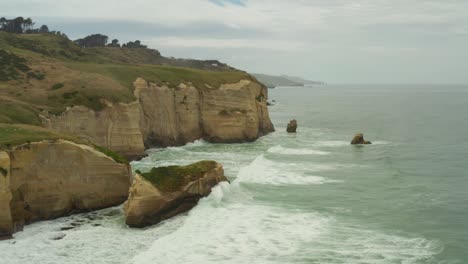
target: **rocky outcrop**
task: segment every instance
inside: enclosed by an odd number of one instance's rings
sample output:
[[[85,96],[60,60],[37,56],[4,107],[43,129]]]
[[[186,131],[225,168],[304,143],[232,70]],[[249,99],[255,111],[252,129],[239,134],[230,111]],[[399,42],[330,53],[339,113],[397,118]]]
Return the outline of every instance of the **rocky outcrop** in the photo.
[[[49,129],[62,132],[73,134],[90,141],[97,145],[103,146],[117,152],[121,153],[130,158],[136,158],[144,155],[144,144],[138,121],[140,117],[140,106],[138,102],[128,103],[130,104],[103,102],[107,105],[103,110],[98,112],[83,106],[76,106],[68,109],[59,116],[42,116],[44,126]]]
[[[296,133],[297,129],[298,126],[297,121],[298,120],[294,119],[290,121],[287,126],[287,132],[290,133]]]
[[[122,203],[127,199],[131,173],[129,165],[117,163],[111,158],[89,146],[62,140],[54,140],[29,143],[0,152],[0,166],[2,170],[0,174],[0,236],[7,237],[19,230],[26,224],[41,220],[52,219],[78,212],[89,211],[117,205]]]
[[[213,161],[203,161],[185,167],[175,166],[157,168],[153,168],[149,173],[137,173],[133,182],[128,199],[124,206],[126,222],[130,227],[143,227],[156,224],[164,220],[191,209],[198,203],[199,199],[210,194],[213,187],[222,181],[227,181],[222,165]]]
[[[250,80],[242,80],[237,83],[221,85],[220,87],[213,87],[195,88],[191,83],[182,83],[176,88],[150,83],[140,78],[134,82],[136,101],[128,104],[107,102],[107,107],[99,113],[82,106],[76,106],[68,109],[59,116],[47,115],[43,116],[43,123],[45,127],[58,131],[70,133],[89,140],[131,158],[144,154],[145,147],[182,145],[198,139],[204,139],[211,142],[224,143],[232,143],[253,141],[264,135],[274,131],[269,115],[266,103],[268,96],[267,88],[257,82]]]
[[[373,144],[369,141],[367,141],[364,139],[364,135],[361,133],[357,133],[359,134],[356,134],[351,142],[352,145],[358,145]]]

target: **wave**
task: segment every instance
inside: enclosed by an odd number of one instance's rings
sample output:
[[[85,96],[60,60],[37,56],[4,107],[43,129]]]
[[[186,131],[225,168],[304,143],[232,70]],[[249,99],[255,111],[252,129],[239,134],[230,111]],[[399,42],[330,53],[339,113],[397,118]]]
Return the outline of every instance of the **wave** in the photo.
[[[275,185],[295,185],[316,184],[320,184],[338,182],[334,180],[330,180],[320,176],[306,175],[303,173],[294,171],[297,166],[296,164],[288,163],[275,163],[261,155],[260,155],[249,165],[241,168],[237,176],[236,181],[241,182]],[[319,171],[322,169],[330,169],[325,165],[320,168],[312,169],[306,171]]]
[[[271,153],[287,155],[328,155],[331,153],[329,152],[309,149],[299,148],[296,149],[292,148],[287,148],[280,146],[282,145],[277,145],[267,150],[267,152]]]
[[[316,212],[307,212],[300,210],[290,210],[256,204],[236,203],[228,203],[218,204],[215,197],[211,196],[201,201],[197,207],[188,214],[183,226],[171,234],[155,239],[149,249],[133,258],[133,263],[143,264],[148,263],[264,263],[268,264],[281,263],[307,263],[312,259],[318,263],[428,263],[432,260],[433,256],[441,251],[440,243],[422,238],[410,238],[402,236],[389,235],[380,231],[368,230],[364,227],[340,222],[335,219]]]

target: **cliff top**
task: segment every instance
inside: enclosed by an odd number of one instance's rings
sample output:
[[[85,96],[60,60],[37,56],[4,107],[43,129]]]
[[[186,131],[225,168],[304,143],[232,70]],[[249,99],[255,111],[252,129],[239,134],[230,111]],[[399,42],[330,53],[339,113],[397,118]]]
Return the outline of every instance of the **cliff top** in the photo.
[[[128,163],[128,161],[124,158],[118,154],[102,147],[91,144],[71,135],[56,132],[43,128],[37,126],[16,124],[17,125],[7,124],[0,124],[0,150],[5,150],[9,149],[13,147],[28,143],[41,141],[48,140],[65,140],[81,144],[92,146],[96,150],[112,158],[119,163]]]
[[[155,50],[141,48],[119,48],[115,47],[81,48],[66,37],[52,34],[16,34],[0,32],[0,106],[0,122],[7,123],[19,123],[39,125],[40,121],[38,114],[42,111],[47,111],[51,113],[62,113],[66,107],[81,105],[100,111],[103,107],[102,99],[112,102],[123,102],[127,103],[135,100],[133,93],[133,82],[139,77],[151,82],[175,88],[183,82],[190,83],[198,89],[218,88],[221,84],[236,83],[243,79],[255,80],[250,75],[244,72],[238,71],[216,61],[201,61],[166,58],[162,56]],[[180,64],[196,68],[178,67]],[[206,68],[215,68],[220,70],[203,70]]]
[[[172,166],[153,168],[149,172],[145,173],[141,173],[140,171],[137,171],[144,179],[152,183],[159,190],[165,192],[172,192],[180,190],[181,187],[192,181],[197,180],[204,176],[204,174],[208,172],[216,167],[218,163],[214,161],[202,161],[186,166]]]

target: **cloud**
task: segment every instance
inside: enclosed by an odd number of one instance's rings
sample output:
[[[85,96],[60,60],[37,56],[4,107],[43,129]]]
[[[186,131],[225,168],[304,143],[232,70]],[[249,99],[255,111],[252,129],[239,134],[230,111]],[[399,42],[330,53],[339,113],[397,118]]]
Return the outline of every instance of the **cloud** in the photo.
[[[378,78],[382,81],[392,80],[400,72],[404,78],[410,78],[404,71],[419,69],[423,72],[429,67],[437,67],[447,80],[468,81],[465,73],[468,69],[464,61],[453,58],[467,58],[468,29],[468,1],[446,0],[283,0],[138,0],[127,1],[107,0],[20,0],[10,1],[0,0],[3,14],[11,17],[16,15],[31,16],[40,23],[46,23],[74,38],[97,32],[126,41],[134,39],[140,39],[171,56],[192,56],[202,58],[221,58],[247,70],[276,72],[291,71],[286,73],[307,75],[310,68],[315,72],[310,75],[321,75],[328,81],[339,80],[348,81]],[[376,60],[380,63],[381,72],[393,72],[386,77],[369,74],[369,69],[374,69]],[[420,74],[414,77],[414,81],[420,78]],[[408,57],[417,58],[408,61]]]

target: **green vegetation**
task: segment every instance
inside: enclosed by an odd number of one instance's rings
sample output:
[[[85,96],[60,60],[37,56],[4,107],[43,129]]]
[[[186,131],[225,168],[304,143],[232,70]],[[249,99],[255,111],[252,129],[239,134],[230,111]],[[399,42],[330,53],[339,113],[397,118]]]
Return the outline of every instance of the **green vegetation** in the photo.
[[[0,81],[5,81],[14,80],[19,78],[21,72],[27,72],[31,69],[26,65],[26,60],[12,53],[0,49]]]
[[[28,143],[46,140],[57,140],[61,139],[71,141],[80,144],[90,145],[96,150],[110,157],[119,163],[128,164],[128,162],[125,158],[118,154],[103,147],[88,143],[73,136],[56,132],[51,131],[41,127],[26,125],[20,125],[0,124],[0,150],[8,149],[12,147]]]
[[[46,140],[55,140],[62,139],[72,141],[78,143],[84,143],[77,138],[67,135],[53,132],[49,130],[42,128],[33,126],[25,125],[18,125],[0,124],[0,149],[6,149],[10,147],[32,142]]]
[[[122,164],[127,164],[129,163],[127,159],[119,154],[108,149],[97,145],[93,145],[94,149],[110,157],[115,161]]]
[[[50,88],[53,90],[57,90],[64,87],[64,84],[62,83],[56,83]]]
[[[97,73],[111,78],[118,81],[122,85],[131,89],[134,81],[139,77],[159,85],[167,85],[173,88],[177,87],[182,82],[190,83],[200,89],[207,89],[207,85],[216,88],[223,84],[230,83],[235,83],[242,79],[251,79],[247,73],[238,71],[232,71],[218,72],[179,67],[164,66],[147,64],[134,65],[122,64],[100,64],[78,63],[67,63],[66,65],[72,69],[78,70],[82,72]]]
[[[178,190],[185,185],[191,181],[194,181],[202,178],[205,173],[215,168],[217,164],[215,161],[202,161],[186,166],[173,166],[154,168],[150,171],[146,173],[142,173],[138,170],[137,173],[141,174],[143,178],[150,182],[157,188],[161,191],[166,192],[173,192]]]
[[[38,111],[32,107],[24,103],[2,100],[0,97],[0,123],[16,123],[25,124],[40,125],[41,122],[38,116]]]
[[[33,78],[37,80],[44,80],[45,78],[45,74],[41,72],[37,71],[33,72],[31,71],[27,73],[27,77],[29,78]]]
[[[70,40],[66,36],[48,33],[40,34],[14,34],[0,31],[0,102],[8,102],[8,107],[0,107],[0,122],[11,123],[20,123],[36,125],[40,124],[39,112],[45,111],[54,114],[60,114],[68,107],[82,105],[99,112],[105,107],[103,100],[115,103],[119,102],[128,103],[135,100],[133,93],[133,82],[139,77],[159,85],[165,85],[176,90],[181,83],[189,83],[199,89],[218,89],[222,84],[231,83],[236,83],[243,79],[254,80],[250,75],[244,72],[232,70],[226,66],[227,71],[210,71],[191,68],[161,65],[161,64],[172,65],[185,64],[203,68],[213,63],[187,60],[177,60],[165,58],[156,50],[144,48],[120,48],[116,45],[109,47],[80,48],[77,44]]]
[[[2,167],[0,167],[0,174],[4,176],[5,178],[8,174],[8,170]]]

